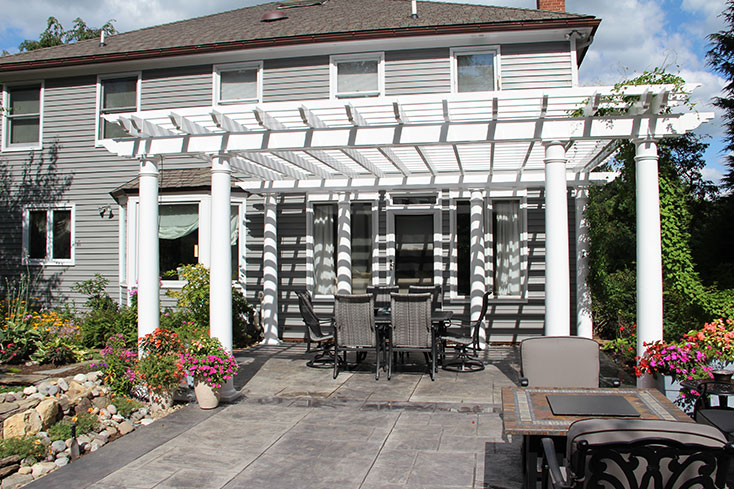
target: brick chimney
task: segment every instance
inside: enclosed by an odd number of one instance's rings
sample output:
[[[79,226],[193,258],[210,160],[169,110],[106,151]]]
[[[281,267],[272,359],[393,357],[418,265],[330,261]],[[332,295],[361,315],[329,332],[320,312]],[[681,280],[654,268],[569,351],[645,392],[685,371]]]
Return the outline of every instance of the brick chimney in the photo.
[[[537,0],[537,9],[542,10],[554,11],[561,12],[565,12],[565,0]]]

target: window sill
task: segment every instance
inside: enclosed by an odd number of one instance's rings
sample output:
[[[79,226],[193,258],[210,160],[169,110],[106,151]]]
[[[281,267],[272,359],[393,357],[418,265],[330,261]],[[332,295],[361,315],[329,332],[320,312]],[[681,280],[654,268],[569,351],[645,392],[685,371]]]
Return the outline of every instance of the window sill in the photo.
[[[2,148],[2,152],[23,152],[28,151],[43,150],[43,144],[14,144],[12,145],[7,145]]]
[[[254,104],[261,103],[261,100],[257,99],[238,99],[236,100],[222,100],[216,101],[216,105],[221,106],[226,106],[242,104]]]
[[[24,259],[23,262],[24,265],[35,266],[75,266],[75,260],[53,260],[31,259]]]
[[[378,91],[373,92],[369,92],[347,93],[340,93],[334,94],[334,97],[338,99],[351,98],[357,98],[378,97],[382,94]]]

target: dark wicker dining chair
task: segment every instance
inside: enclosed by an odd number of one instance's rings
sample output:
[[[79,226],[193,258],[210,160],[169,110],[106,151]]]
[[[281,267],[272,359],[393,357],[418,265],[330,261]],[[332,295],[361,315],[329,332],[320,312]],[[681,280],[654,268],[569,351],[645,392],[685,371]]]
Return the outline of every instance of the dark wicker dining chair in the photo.
[[[351,351],[357,352],[359,360],[359,354],[374,350],[376,359],[375,380],[379,380],[380,360],[380,345],[374,317],[374,303],[372,294],[336,294],[334,308],[334,351],[335,359],[334,364],[333,377],[337,379],[340,365],[347,365],[346,352]],[[345,354],[343,359],[338,355],[342,352]]]
[[[442,309],[443,301],[442,285],[409,285],[408,292],[412,294],[421,293],[432,293],[432,306],[433,310],[437,310]]]
[[[431,317],[431,293],[419,294],[402,294],[392,293],[391,298],[391,330],[388,351],[388,379],[391,379],[394,357],[393,352],[423,351],[426,356],[430,374],[431,380],[435,380],[437,347],[435,331],[432,326]]]
[[[369,285],[366,289],[367,294],[373,295],[374,303],[374,307],[377,309],[385,309],[390,307],[391,301],[391,293],[399,293],[399,287],[395,286]]]
[[[299,303],[299,309],[306,328],[307,352],[311,352],[311,342],[320,344],[315,357],[306,364],[310,367],[324,366],[334,361],[334,355],[332,351],[334,335],[330,333],[325,333],[322,329],[322,325],[331,325],[334,319],[318,317],[314,310],[312,300],[310,295],[306,290],[296,292]]]
[[[489,291],[484,294],[480,313],[478,319],[472,323],[468,331],[449,329],[441,336],[440,340],[444,346],[448,342],[454,343],[457,354],[453,360],[443,363],[442,368],[453,371],[464,372],[480,371],[485,369],[482,361],[469,356],[468,349],[471,347],[473,351],[473,356],[476,357],[477,351],[481,351],[479,343],[479,336],[481,328],[484,327],[484,322],[492,292]]]
[[[649,489],[694,488],[725,489],[727,473],[734,451],[734,445],[727,442],[726,438],[713,427],[688,422],[642,419],[585,419],[572,423],[567,434],[563,469],[553,439],[542,438],[543,458],[542,488],[564,489],[613,488],[644,488]]]

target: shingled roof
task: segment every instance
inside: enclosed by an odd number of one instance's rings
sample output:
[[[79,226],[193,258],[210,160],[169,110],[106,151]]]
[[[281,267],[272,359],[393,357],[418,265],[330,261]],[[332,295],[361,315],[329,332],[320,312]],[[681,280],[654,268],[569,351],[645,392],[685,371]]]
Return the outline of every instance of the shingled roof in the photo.
[[[128,32],[107,37],[104,47],[96,39],[41,49],[0,58],[0,72],[39,68],[223,51],[260,47],[334,41],[454,33],[561,27],[589,27],[596,29],[600,21],[592,16],[539,10],[437,2],[418,2],[419,18],[411,18],[411,2],[406,0],[330,0],[320,5],[282,9],[288,18],[271,22],[261,21],[266,12],[276,9],[286,2],[274,2]]]

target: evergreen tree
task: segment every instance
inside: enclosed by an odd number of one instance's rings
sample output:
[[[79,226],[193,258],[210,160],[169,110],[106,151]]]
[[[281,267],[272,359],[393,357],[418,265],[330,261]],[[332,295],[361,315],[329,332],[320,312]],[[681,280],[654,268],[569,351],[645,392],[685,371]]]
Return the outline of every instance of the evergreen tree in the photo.
[[[722,14],[729,28],[709,36],[712,46],[707,55],[709,65],[723,76],[727,81],[724,91],[724,96],[715,98],[715,105],[723,109],[726,134],[726,150],[734,153],[734,0],[727,0],[727,6]],[[734,189],[734,156],[728,154],[726,158],[728,170],[722,181],[723,186],[730,189]]]

